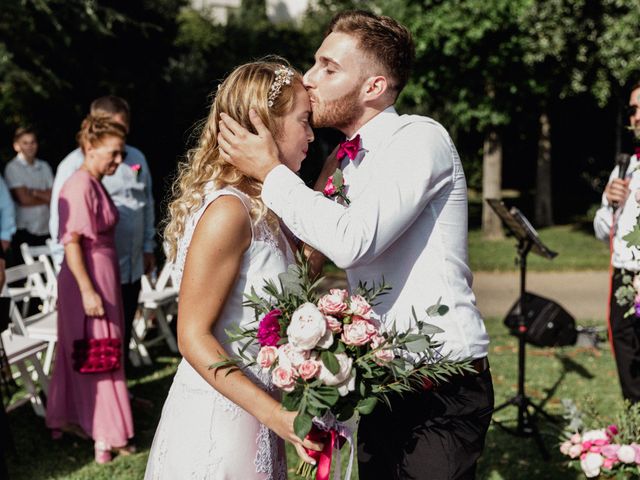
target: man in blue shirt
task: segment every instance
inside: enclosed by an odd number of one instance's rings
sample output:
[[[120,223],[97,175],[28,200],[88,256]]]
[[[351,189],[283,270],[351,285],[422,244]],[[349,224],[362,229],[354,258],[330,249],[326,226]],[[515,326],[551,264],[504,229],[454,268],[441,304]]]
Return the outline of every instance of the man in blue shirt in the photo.
[[[155,245],[154,203],[150,171],[145,157],[141,151],[129,145],[125,145],[126,157],[113,176],[104,176],[102,183],[110,195],[119,212],[119,221],[116,227],[115,236],[116,247],[119,259],[125,326],[123,345],[128,346],[130,341],[132,324],[137,309],[141,275],[151,273],[155,267],[154,249]],[[81,165],[84,159],[82,149],[78,148],[65,157],[58,167],[53,185],[51,197],[49,230],[52,238],[56,243],[53,249],[54,257],[59,264],[62,260],[65,250],[58,243],[58,201],[61,188],[65,182]],[[106,114],[129,129],[130,119],[130,112],[128,104],[124,99],[114,96],[104,96],[93,101],[90,108],[91,114]],[[125,362],[128,362],[127,350],[125,346]]]
[[[3,178],[0,175],[0,244],[4,253],[9,248],[12,237],[16,230],[15,213],[15,207],[8,188]]]

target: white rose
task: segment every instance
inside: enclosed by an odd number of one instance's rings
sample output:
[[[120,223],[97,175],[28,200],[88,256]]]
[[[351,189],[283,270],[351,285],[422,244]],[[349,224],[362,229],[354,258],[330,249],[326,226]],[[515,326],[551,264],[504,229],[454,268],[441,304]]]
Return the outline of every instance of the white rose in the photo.
[[[355,374],[352,370],[352,366],[353,360],[344,353],[340,353],[335,355],[340,367],[339,371],[335,375],[330,372],[322,362],[319,377],[322,383],[328,386],[337,386],[341,396],[345,396],[349,391],[353,391],[355,387]]]
[[[588,441],[593,442],[597,440],[607,440],[608,442],[608,437],[604,429],[600,429],[598,430],[591,430],[583,433],[582,438],[582,442],[586,442]]]
[[[592,478],[597,477],[600,473],[600,468],[603,464],[603,458],[600,454],[589,452],[580,462],[581,467],[587,478]]]
[[[314,348],[321,339],[328,341],[324,338],[327,330],[327,325],[324,316],[316,306],[307,302],[299,307],[292,315],[291,322],[287,329],[288,340],[293,346],[299,350],[310,350]],[[333,342],[332,337],[329,345]]]
[[[617,452],[617,456],[619,460],[623,463],[628,463],[626,464],[635,463],[635,459],[636,453],[634,448],[628,445],[622,445]]]

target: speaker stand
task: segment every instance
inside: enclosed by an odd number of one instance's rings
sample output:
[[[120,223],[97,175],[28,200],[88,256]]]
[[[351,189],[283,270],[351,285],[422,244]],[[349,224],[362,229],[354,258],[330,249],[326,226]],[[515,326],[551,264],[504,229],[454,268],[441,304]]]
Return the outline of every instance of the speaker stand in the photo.
[[[518,325],[517,331],[518,341],[518,387],[516,395],[494,408],[494,414],[499,411],[511,406],[517,406],[517,424],[515,429],[504,426],[501,422],[494,420],[494,423],[507,432],[518,437],[532,437],[535,441],[544,460],[550,459],[550,455],[542,439],[537,424],[537,416],[542,416],[549,421],[554,422],[556,421],[540,407],[532,402],[525,392],[525,382],[526,372],[525,368],[526,354],[526,340],[527,326],[525,316],[526,308],[526,260],[532,246],[531,240],[521,239],[518,245],[518,261],[520,268],[520,289]]]

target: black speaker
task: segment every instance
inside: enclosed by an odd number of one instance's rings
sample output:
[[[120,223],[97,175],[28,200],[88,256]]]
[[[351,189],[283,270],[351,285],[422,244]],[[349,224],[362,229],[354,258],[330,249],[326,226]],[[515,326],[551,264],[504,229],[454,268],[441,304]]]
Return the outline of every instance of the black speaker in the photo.
[[[567,346],[576,344],[577,333],[575,319],[557,303],[549,299],[527,292],[525,296],[525,322],[527,329],[525,340],[534,345],[542,347]],[[518,335],[518,328],[520,309],[520,300],[517,300],[508,313],[504,321],[505,325],[510,329],[512,335]]]

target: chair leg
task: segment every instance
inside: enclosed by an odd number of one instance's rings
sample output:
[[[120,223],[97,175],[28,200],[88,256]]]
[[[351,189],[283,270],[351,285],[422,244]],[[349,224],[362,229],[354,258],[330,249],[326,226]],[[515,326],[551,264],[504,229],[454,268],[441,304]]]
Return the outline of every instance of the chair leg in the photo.
[[[25,387],[29,395],[34,411],[38,416],[45,417],[46,413],[44,407],[40,398],[36,387],[31,378],[24,362],[22,361],[16,363],[16,365],[21,374],[22,379],[25,385]]]
[[[179,352],[176,340],[167,322],[166,317],[162,308],[158,308],[156,311],[156,320],[166,342],[170,349],[174,354]]]
[[[55,352],[55,342],[51,340],[48,344],[44,360],[43,365],[44,372],[48,375],[50,374]]]
[[[47,375],[36,355],[32,355],[28,358],[30,358],[34,368],[37,374],[37,380],[41,388],[45,395],[48,395],[49,389],[49,380]]]

